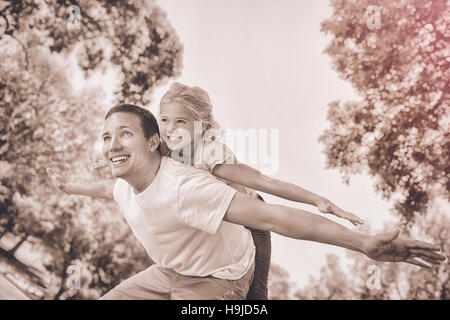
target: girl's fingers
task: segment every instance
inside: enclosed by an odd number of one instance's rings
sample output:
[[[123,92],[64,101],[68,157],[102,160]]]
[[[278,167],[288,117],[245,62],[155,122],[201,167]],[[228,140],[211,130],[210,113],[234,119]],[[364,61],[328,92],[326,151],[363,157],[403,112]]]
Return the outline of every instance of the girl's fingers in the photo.
[[[343,210],[336,206],[334,206],[331,211],[331,213],[339,217],[349,220],[353,225],[358,226],[358,224],[362,224],[365,222],[364,221],[354,214]]]
[[[353,219],[352,217],[352,221],[355,225],[359,225],[364,224],[364,221],[358,218],[359,217],[354,217]]]
[[[356,215],[352,213],[348,212],[347,214],[355,221],[360,224],[363,224],[364,222],[363,220]]]
[[[364,221],[354,214],[348,212],[342,211],[342,212],[339,216],[347,219],[353,224],[356,226],[359,224],[363,224],[364,222]]]
[[[353,217],[351,217],[347,219],[355,226],[358,226],[359,222],[358,220]]]

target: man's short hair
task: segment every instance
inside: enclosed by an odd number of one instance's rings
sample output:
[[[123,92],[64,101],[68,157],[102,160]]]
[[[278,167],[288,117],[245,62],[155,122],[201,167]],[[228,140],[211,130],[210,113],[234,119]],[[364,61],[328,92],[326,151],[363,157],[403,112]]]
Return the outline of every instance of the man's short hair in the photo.
[[[144,108],[135,105],[129,104],[123,104],[112,107],[105,116],[105,120],[110,116],[115,113],[122,112],[126,112],[134,114],[138,116],[140,120],[141,126],[143,130],[145,138],[147,139],[151,137],[156,133],[160,136],[159,126],[155,117],[150,111]]]

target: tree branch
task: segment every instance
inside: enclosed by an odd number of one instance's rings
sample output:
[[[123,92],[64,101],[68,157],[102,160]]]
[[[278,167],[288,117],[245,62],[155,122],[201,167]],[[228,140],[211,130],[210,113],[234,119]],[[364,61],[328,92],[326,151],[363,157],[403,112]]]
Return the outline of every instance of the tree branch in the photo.
[[[16,40],[21,46],[23,50],[24,54],[25,62],[25,70],[28,70],[29,64],[29,60],[27,50],[25,46],[21,40],[20,40],[12,34],[9,34],[12,38]]]

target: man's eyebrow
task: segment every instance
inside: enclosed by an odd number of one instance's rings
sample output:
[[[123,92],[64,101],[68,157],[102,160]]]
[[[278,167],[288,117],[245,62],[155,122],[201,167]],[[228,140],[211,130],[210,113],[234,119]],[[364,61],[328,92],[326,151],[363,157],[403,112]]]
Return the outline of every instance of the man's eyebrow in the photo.
[[[118,127],[119,130],[128,129],[134,132],[136,131],[136,129],[132,127],[124,125]],[[104,131],[103,133],[102,131],[101,137],[103,137],[107,135],[110,135],[109,131]]]
[[[124,129],[124,128],[133,130],[134,129],[128,126],[123,125],[118,128],[120,129]],[[101,134],[102,137],[106,135],[109,135],[109,132],[107,131],[103,131]]]

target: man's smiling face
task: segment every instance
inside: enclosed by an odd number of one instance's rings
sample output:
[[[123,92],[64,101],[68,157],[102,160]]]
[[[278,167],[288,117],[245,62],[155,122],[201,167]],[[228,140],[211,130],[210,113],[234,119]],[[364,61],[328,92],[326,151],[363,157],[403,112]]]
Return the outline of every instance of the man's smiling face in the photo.
[[[103,144],[103,154],[110,167],[113,176],[119,178],[125,179],[140,174],[141,170],[145,170],[148,166],[150,158],[150,153],[149,140],[146,139],[138,116],[134,114],[126,112],[117,112],[108,117],[105,121],[104,130],[102,134]]]

